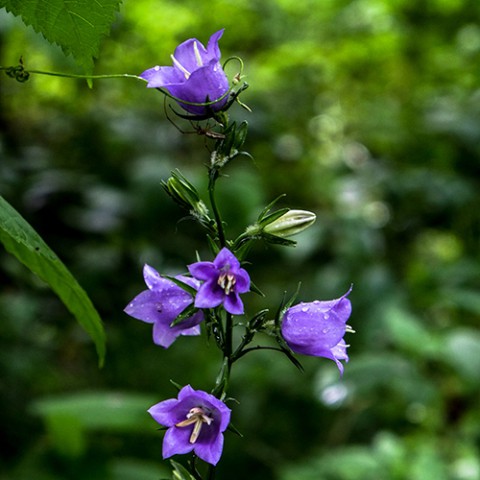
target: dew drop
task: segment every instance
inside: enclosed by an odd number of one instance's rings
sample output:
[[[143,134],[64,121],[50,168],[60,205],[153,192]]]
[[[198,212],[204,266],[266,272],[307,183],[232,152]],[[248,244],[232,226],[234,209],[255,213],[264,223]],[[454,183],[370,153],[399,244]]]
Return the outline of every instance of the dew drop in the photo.
[[[303,307],[302,306],[301,311],[305,313],[309,311],[309,308],[307,307]]]
[[[160,65],[159,67],[158,65],[154,67],[155,72],[156,71],[159,71],[160,69]]]

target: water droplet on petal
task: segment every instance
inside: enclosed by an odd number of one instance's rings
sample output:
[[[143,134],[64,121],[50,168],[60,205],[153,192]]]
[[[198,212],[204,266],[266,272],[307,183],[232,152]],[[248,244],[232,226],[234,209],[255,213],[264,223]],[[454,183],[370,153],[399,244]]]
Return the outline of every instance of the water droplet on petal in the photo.
[[[301,311],[305,313],[309,311],[309,308],[307,307],[303,307],[302,306]]]

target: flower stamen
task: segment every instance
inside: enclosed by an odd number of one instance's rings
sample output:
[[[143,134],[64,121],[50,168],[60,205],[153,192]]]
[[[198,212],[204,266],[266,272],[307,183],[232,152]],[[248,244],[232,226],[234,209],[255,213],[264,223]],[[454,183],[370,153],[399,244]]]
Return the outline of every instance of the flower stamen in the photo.
[[[236,283],[236,276],[230,273],[223,273],[219,275],[217,283],[224,291],[226,295],[229,295],[232,291]]]
[[[203,66],[203,62],[199,51],[197,42],[195,40],[193,44],[193,45],[195,57],[197,64],[198,67],[202,67]]]
[[[188,80],[191,74],[174,56],[172,53],[171,58],[175,66],[179,69],[184,73],[186,79]]]
[[[213,418],[207,415],[203,408],[199,407],[193,407],[186,416],[188,418],[174,425],[177,427],[185,427],[190,425],[194,425],[189,441],[192,444],[196,442],[199,436],[202,427],[205,422],[208,426],[213,422]]]

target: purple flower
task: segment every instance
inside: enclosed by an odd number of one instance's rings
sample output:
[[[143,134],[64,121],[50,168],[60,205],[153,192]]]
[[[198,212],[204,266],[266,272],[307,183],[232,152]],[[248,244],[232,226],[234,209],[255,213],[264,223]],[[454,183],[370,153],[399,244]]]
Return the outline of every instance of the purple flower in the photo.
[[[346,332],[353,330],[345,324],[351,313],[351,302],[346,298],[351,291],[351,287],[343,296],[337,299],[326,301],[316,301],[308,303],[300,303],[288,309],[285,313],[281,327],[282,335],[288,345],[294,352],[306,355],[330,358],[336,363],[342,375],[344,368],[340,360],[348,361],[347,346],[343,338]]]
[[[149,265],[145,265],[143,271],[145,282],[148,288],[133,299],[124,310],[129,315],[144,322],[153,324],[153,339],[155,344],[168,348],[179,335],[200,335],[200,324],[203,320],[203,313],[200,311],[189,317],[172,327],[170,325],[186,307],[193,302],[193,296],[170,280],[161,277],[159,273]],[[198,288],[199,282],[191,278],[179,275],[175,278],[194,288]]]
[[[214,465],[218,463],[222,453],[224,440],[223,433],[226,429],[230,421],[231,410],[221,401],[212,395],[202,391],[196,391],[188,385],[181,389],[178,395],[178,399],[169,399],[152,406],[148,411],[159,424],[168,427],[163,442],[163,459],[168,458],[176,454],[185,454],[193,451],[200,458],[206,462]]]
[[[250,288],[250,278],[246,270],[240,267],[240,262],[227,248],[223,248],[218,254],[213,262],[199,262],[189,265],[188,268],[191,275],[198,280],[204,281],[195,297],[195,307],[200,308],[213,308],[218,306],[223,303],[226,311],[235,315],[239,315],[244,313],[243,303],[238,294],[248,292]]]
[[[201,103],[216,102],[209,105],[192,105],[179,101],[180,106],[190,113],[198,115],[207,115],[213,111],[218,111],[222,109],[227,101],[229,86],[228,80],[219,61],[221,55],[218,42],[223,34],[224,28],[211,35],[206,49],[196,38],[189,39],[178,46],[172,56],[173,66],[156,66],[143,72],[140,77],[148,81],[148,88],[165,88],[172,96],[190,103]]]

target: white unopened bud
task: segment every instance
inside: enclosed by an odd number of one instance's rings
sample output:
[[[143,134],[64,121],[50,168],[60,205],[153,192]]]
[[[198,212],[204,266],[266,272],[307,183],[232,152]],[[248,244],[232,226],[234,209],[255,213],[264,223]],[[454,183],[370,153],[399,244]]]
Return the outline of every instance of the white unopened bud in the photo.
[[[316,215],[311,212],[303,210],[290,210],[283,215],[264,227],[264,231],[268,234],[284,238],[296,235],[310,226],[316,221]]]

